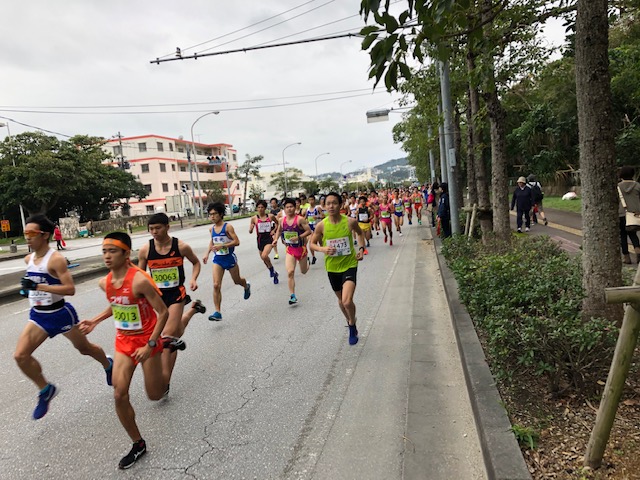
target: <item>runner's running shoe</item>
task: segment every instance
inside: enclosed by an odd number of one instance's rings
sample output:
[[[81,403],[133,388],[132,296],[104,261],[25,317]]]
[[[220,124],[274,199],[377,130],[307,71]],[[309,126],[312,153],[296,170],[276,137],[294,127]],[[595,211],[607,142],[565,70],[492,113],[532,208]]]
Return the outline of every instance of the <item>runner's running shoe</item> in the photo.
[[[109,361],[110,365],[109,367],[105,369],[106,379],[106,381],[107,385],[112,386],[113,362],[114,364],[113,358],[109,356],[107,356],[107,360]]]
[[[48,411],[50,401],[58,394],[59,390],[53,384],[49,384],[38,394],[38,403],[33,413],[33,417],[35,420],[40,419],[45,416]]]
[[[350,345],[354,345],[358,343],[358,333],[357,329],[355,325],[349,325],[349,343]]]
[[[277,285],[279,282],[279,274],[276,272],[274,272],[273,281],[273,283]]]
[[[193,303],[192,308],[196,310],[197,313],[201,313],[202,314],[206,313],[206,307],[202,304],[201,300],[197,300]]]
[[[221,313],[216,311],[207,318],[211,321],[220,321],[222,320],[222,316]]]
[[[251,287],[249,282],[247,282],[244,291],[244,299],[246,300],[250,298],[251,294]]]
[[[297,304],[298,300],[295,294],[291,294],[289,301],[289,305]]]
[[[146,442],[142,439],[134,443],[129,453],[121,459],[118,465],[118,469],[127,469],[133,466],[137,460],[143,456],[146,452]]]

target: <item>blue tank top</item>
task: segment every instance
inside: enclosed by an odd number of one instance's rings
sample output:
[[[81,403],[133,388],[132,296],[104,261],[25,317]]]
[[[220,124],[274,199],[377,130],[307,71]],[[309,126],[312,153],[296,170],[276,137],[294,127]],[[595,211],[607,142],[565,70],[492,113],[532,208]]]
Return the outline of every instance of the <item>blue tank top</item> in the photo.
[[[227,243],[232,240],[227,236],[226,231],[227,223],[225,222],[222,227],[221,231],[218,233],[215,232],[215,225],[213,226],[211,231],[212,241],[214,245],[219,244]],[[215,252],[215,256],[221,256],[233,254],[235,247],[225,247]]]

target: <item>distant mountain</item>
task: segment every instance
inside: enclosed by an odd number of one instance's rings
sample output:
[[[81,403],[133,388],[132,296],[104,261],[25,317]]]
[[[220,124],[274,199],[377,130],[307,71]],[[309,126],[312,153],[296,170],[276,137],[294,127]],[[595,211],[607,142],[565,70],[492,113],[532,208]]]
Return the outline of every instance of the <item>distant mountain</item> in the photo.
[[[386,172],[394,167],[399,166],[404,166],[408,165],[408,161],[406,157],[403,158],[390,160],[382,164],[378,165],[375,166],[374,169],[379,169]]]

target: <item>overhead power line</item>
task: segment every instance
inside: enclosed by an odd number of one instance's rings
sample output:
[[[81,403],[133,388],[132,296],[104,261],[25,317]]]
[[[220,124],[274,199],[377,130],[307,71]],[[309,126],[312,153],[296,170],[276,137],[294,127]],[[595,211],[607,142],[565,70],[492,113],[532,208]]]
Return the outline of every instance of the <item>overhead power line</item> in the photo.
[[[200,54],[196,54],[188,56],[182,56],[174,58],[162,59],[158,58],[149,62],[158,64],[172,61],[188,59],[196,59],[202,57],[206,57],[234,53],[244,52],[294,45],[342,38],[357,37],[363,37],[358,33],[348,33],[346,34],[336,35],[296,41],[277,44],[266,45],[229,50],[225,51]]]
[[[117,112],[103,111],[69,111],[37,110],[10,109],[0,108],[2,112],[49,114],[72,115],[122,115],[163,114],[190,113],[204,113],[212,110],[209,109],[203,110],[182,110],[160,111],[121,111]],[[315,100],[269,105],[242,107],[222,109],[216,109],[221,112],[255,110],[285,107],[334,101],[365,96],[369,96],[387,93],[386,91],[375,91],[364,94],[349,95]]]
[[[39,127],[21,122],[9,117],[1,116],[0,117],[1,118],[10,121],[14,123],[41,131],[48,133],[65,137],[70,138],[73,136],[65,134],[62,133],[49,130]]]
[[[7,109],[101,109],[124,108],[143,108],[162,107],[218,105],[224,104],[258,102],[282,100],[311,97],[334,95],[371,91],[371,89],[367,88],[365,89],[359,89],[320,93],[306,94],[278,97],[238,100],[227,100],[198,102],[155,104],[114,105],[97,105],[89,106],[85,105],[73,106],[38,106],[16,105],[0,105],[0,110]]]

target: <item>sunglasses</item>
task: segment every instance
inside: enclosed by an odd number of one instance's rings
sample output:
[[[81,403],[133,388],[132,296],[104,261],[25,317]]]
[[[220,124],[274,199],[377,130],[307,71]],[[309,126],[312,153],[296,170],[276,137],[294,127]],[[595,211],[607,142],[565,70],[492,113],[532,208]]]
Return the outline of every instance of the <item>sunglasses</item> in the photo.
[[[24,233],[25,238],[31,238],[36,237],[45,233],[46,232],[44,232],[40,230],[25,230]]]

